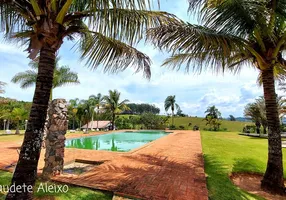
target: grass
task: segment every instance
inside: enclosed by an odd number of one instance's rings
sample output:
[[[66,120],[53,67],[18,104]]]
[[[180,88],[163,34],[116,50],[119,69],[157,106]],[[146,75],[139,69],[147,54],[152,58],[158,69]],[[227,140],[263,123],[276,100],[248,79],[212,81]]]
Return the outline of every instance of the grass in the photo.
[[[206,121],[202,120],[205,118],[195,117],[175,117],[174,119],[174,123],[176,127],[180,126],[181,125],[185,127],[185,129],[192,129],[194,125],[196,125],[200,127],[200,130],[202,130],[205,128],[207,128],[206,123]],[[247,125],[254,124],[250,122],[231,121],[226,120],[222,120],[222,123],[221,128],[226,128],[228,132],[229,131],[235,131],[242,132],[243,127],[247,124]],[[191,126],[187,126],[189,125],[190,122],[191,124]],[[170,125],[171,123],[171,118],[170,120]]]
[[[207,183],[210,199],[219,200],[226,200],[230,199],[234,200],[249,199],[261,199],[245,192],[233,185],[229,178],[229,174],[233,172],[251,172],[264,173],[266,169],[267,157],[267,139],[257,138],[238,135],[238,132],[212,132],[202,131],[202,141],[205,166],[205,171],[207,175]],[[283,148],[283,165],[286,166],[286,150]],[[284,166],[284,176],[286,172],[286,170]]]
[[[110,193],[105,193],[98,191],[96,191],[79,187],[75,187],[69,186],[69,189],[67,193],[46,193],[41,190],[38,191],[40,192],[35,191],[34,193],[34,197],[38,199],[46,199],[49,197],[54,197],[55,200],[69,200],[73,199],[82,200],[111,200],[112,198],[112,194]],[[12,177],[12,174],[8,172],[0,171],[0,186],[9,185]],[[0,192],[0,200],[4,200],[5,198],[4,194]],[[39,186],[40,182],[37,182],[36,187],[37,189]],[[50,185],[55,183],[48,183]]]

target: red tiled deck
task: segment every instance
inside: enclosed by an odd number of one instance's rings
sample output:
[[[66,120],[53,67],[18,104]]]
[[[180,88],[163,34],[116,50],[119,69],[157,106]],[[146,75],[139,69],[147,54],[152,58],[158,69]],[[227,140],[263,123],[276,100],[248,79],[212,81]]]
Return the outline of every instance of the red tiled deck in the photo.
[[[152,142],[139,149],[125,153],[121,153],[102,151],[74,149],[66,149],[65,154],[65,163],[69,162],[75,159],[81,159],[95,161],[105,161],[104,163],[81,175],[63,175],[54,177],[53,180],[76,185],[97,189],[102,189],[125,195],[142,199],[183,200],[193,200],[208,199],[208,194],[206,186],[206,180],[204,170],[200,133],[191,131],[176,131],[169,135]],[[4,156],[7,152],[7,147],[4,155],[2,144],[0,147],[0,168],[8,163],[8,157],[12,155]],[[43,159],[41,159],[39,165],[40,170],[43,165]],[[18,158],[17,155],[13,155],[15,161]],[[3,156],[7,159],[2,160]]]

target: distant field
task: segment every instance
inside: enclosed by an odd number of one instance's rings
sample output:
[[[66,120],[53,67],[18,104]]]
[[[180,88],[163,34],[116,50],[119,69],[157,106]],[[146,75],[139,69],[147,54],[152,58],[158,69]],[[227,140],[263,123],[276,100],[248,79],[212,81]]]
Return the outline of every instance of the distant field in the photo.
[[[197,117],[175,117],[174,119],[174,123],[176,127],[181,126],[181,125],[185,127],[185,129],[193,129],[193,126],[196,125],[200,127],[200,130],[202,130],[205,128],[207,128],[206,123],[206,121],[202,120],[205,118]],[[226,120],[222,120],[222,123],[221,128],[227,128],[227,131],[236,132],[242,132],[243,127],[246,125],[253,125],[253,123],[249,122],[231,121]],[[120,117],[124,117],[127,118],[131,115],[120,115]],[[169,124],[170,126],[171,124],[171,119],[170,117]],[[192,122],[191,126],[188,126],[190,122],[191,124]],[[135,116],[139,116],[137,115],[132,115]]]
[[[197,117],[175,117],[174,119],[174,123],[176,126],[180,126],[181,125],[185,127],[185,129],[192,129],[194,125],[196,125],[200,127],[200,130],[204,130],[202,129],[207,128],[206,125],[206,121],[203,121],[203,118]],[[254,124],[250,122],[246,122],[232,121],[222,120],[222,123],[221,128],[227,128],[227,131],[237,132],[241,132],[243,128],[247,123],[247,125]],[[188,126],[190,122],[191,123],[193,124],[190,126]],[[171,124],[171,119],[170,122]]]

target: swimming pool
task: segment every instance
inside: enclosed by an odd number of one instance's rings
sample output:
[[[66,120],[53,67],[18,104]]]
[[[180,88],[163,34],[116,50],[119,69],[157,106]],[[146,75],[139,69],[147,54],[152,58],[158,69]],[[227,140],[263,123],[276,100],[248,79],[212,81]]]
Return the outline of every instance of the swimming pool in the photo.
[[[136,131],[134,132],[118,132],[94,136],[90,136],[78,138],[75,138],[66,140],[65,144],[67,148],[92,149],[90,150],[104,150],[113,151],[126,152],[139,147],[145,144],[167,135],[169,134],[168,132],[160,131]]]

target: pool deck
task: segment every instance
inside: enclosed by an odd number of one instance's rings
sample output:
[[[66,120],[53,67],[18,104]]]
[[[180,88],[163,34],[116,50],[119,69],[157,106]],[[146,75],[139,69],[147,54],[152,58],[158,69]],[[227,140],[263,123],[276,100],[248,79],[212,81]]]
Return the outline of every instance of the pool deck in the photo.
[[[99,165],[91,170],[80,175],[62,175],[53,177],[53,180],[65,183],[96,189],[111,191],[120,196],[125,196],[133,198],[144,199],[164,200],[168,199],[173,200],[208,200],[208,193],[206,185],[206,179],[204,171],[204,164],[202,154],[200,131],[181,131],[174,131],[173,133],[145,145],[132,151],[123,153],[115,152],[65,148],[65,163],[69,163],[77,159],[92,161],[103,161],[103,164]],[[17,161],[18,156],[15,149],[20,145],[12,142],[4,144],[0,142],[0,168],[3,169],[9,164]],[[40,173],[44,163],[43,159],[44,151],[42,151],[41,158],[39,162],[39,171]],[[74,135],[71,137],[78,137],[78,135]]]

